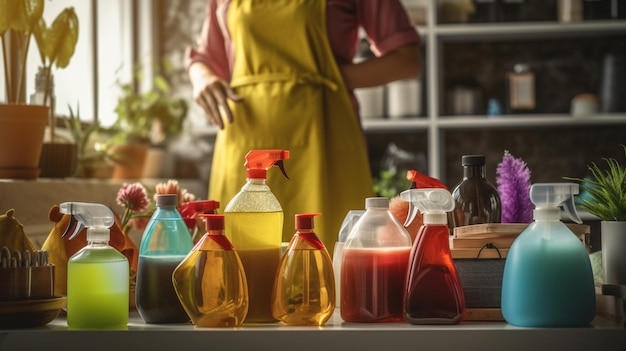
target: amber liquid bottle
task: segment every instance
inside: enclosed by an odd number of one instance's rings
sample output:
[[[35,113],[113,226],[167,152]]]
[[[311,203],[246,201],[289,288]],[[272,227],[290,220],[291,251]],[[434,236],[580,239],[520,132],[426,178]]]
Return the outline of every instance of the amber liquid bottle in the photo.
[[[454,226],[461,226],[488,223],[501,223],[501,202],[499,194],[496,188],[485,176],[485,155],[464,155],[462,158],[463,174],[463,178],[461,182],[457,184],[452,193],[455,204],[454,213]]]
[[[296,231],[279,266],[274,287],[272,302],[272,310],[274,317],[289,325],[312,326],[320,326],[326,323],[333,313],[335,308],[335,285],[332,261],[324,245],[313,230],[313,217],[317,214],[295,214]]]
[[[245,273],[238,253],[224,234],[224,215],[204,214],[198,216],[207,217],[207,231],[187,256],[174,271],[172,277],[175,290],[182,305],[194,324],[198,327],[235,327],[242,324],[248,312],[248,292]]]

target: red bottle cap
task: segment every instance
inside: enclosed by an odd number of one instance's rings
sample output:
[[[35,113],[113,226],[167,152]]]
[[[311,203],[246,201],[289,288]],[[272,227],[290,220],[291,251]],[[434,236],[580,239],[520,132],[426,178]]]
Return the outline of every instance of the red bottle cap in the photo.
[[[201,214],[197,216],[199,216],[205,218],[206,222],[206,229],[207,231],[212,230],[224,230],[224,215],[222,214]]]
[[[295,217],[295,228],[296,230],[307,229],[312,229],[314,228],[313,217],[320,215],[320,213],[310,213],[308,214],[296,214]]]

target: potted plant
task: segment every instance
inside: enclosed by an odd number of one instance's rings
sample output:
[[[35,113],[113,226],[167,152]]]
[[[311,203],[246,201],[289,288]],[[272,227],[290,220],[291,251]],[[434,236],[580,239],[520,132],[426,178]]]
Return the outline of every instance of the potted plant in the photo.
[[[65,8],[56,18],[48,28],[44,19],[40,19],[37,30],[33,33],[39,50],[41,64],[36,76],[36,92],[30,102],[40,104],[50,107],[48,120],[49,134],[48,142],[44,142],[40,161],[41,177],[47,177],[60,178],[73,175],[75,169],[77,153],[77,147],[75,143],[59,142],[55,130],[56,126],[55,105],[55,100],[53,88],[53,78],[52,71],[53,67],[60,68],[67,67],[74,52],[78,37],[78,18],[73,8]]]
[[[108,134],[106,130],[102,128],[96,119],[91,122],[86,122],[81,119],[79,106],[77,105],[75,111],[68,105],[69,114],[63,121],[66,129],[72,142],[76,145],[76,165],[74,174],[78,177],[95,178],[110,178],[113,172],[113,166],[105,148],[103,146],[104,142],[107,138]]]
[[[0,177],[5,178],[34,179],[40,174],[38,167],[48,110],[46,106],[30,106],[25,104],[24,91],[25,68],[30,40],[43,13],[44,0],[29,1],[0,0],[0,36],[4,66],[6,100],[6,104],[0,104],[0,166]]]
[[[601,221],[601,238],[603,271],[605,284],[617,284],[622,285],[626,284],[626,245],[626,165],[622,164],[615,158],[603,158],[608,168],[604,169],[595,163],[589,164],[588,169],[592,175],[584,179],[578,178],[566,177],[566,179],[580,182],[583,194],[579,198],[579,207],[598,217]],[[626,156],[626,146],[622,145],[622,147]]]
[[[69,28],[68,22],[77,23],[76,16],[72,8],[65,9],[49,30],[42,18],[44,6],[44,0],[0,0],[0,37],[4,64],[6,103],[0,105],[0,153],[0,176],[7,178],[21,178],[32,179],[38,176],[40,159],[46,122],[50,117],[50,110],[45,103],[38,105],[26,105],[24,88],[25,86],[26,64],[32,37],[35,37],[41,55],[55,55],[49,62],[59,67],[65,67],[73,53],[78,27]],[[50,76],[44,77],[45,86],[50,87]]]
[[[118,117],[111,128],[117,131],[110,141],[110,154],[116,164],[112,178],[132,179],[142,178],[145,160],[150,146],[163,146],[168,136],[175,135],[181,132],[184,120],[187,115],[188,107],[185,99],[173,97],[170,92],[170,87],[165,77],[157,72],[153,76],[151,89],[145,92],[140,92],[132,82],[118,84],[122,93],[118,99],[115,111]],[[142,69],[138,66],[135,70],[135,76],[137,83],[145,78]],[[165,70],[171,69],[166,61]]]

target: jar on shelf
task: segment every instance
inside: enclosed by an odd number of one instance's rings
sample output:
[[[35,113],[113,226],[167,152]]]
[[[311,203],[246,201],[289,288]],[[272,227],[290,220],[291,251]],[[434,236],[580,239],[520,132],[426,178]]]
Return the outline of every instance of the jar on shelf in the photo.
[[[506,87],[505,85],[507,113],[529,113],[535,110],[536,105],[535,84],[535,73],[531,70],[530,65],[523,63],[518,63],[513,66],[513,71],[506,74]]]

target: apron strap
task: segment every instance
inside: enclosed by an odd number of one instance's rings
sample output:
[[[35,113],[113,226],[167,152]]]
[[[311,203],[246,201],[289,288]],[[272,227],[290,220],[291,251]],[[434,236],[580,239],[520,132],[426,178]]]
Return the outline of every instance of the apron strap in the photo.
[[[338,87],[338,84],[332,80],[315,73],[304,73],[300,74],[292,73],[265,73],[267,74],[249,75],[239,76],[234,78],[230,83],[233,88],[260,83],[286,81],[296,82],[298,84],[321,84],[326,86],[333,91],[337,91]]]

